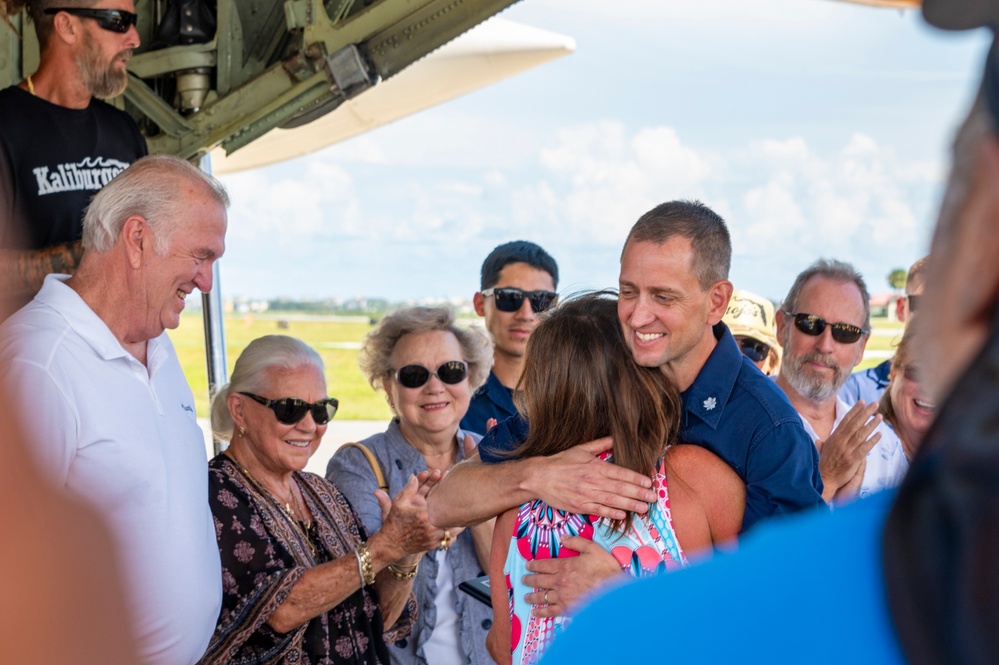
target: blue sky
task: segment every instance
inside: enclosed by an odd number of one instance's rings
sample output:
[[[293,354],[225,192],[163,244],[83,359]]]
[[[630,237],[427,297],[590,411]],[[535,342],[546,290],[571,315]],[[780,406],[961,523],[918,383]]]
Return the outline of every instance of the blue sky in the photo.
[[[574,37],[575,54],[301,159],[223,178],[234,199],[220,281],[224,294],[254,297],[470,297],[477,290],[480,262],[496,244],[521,237],[540,243],[560,262],[562,292],[616,285],[620,248],[631,223],[656,204],[675,198],[700,198],[726,218],[734,239],[732,283],[774,299],[781,299],[796,274],[820,255],[851,261],[864,273],[872,292],[886,292],[888,271],[907,266],[926,251],[942,186],[952,130],[977,89],[985,34],[946,34],[925,26],[918,14],[819,0],[630,0],[616,4],[589,0],[523,0],[502,16]]]

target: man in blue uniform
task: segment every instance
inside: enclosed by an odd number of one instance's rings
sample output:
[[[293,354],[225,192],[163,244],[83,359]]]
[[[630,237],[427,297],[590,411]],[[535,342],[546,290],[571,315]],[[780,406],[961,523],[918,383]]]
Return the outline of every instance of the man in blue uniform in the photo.
[[[743,356],[722,319],[733,289],[728,277],[732,249],[727,227],[718,215],[699,202],[675,201],[658,206],[641,217],[627,238],[621,259],[619,313],[625,338],[637,364],[659,368],[678,385],[683,403],[680,440],[705,447],[726,461],[746,483],[744,531],[763,518],[823,505],[817,453],[794,410],[779,388]],[[479,445],[479,456],[454,468],[430,497],[431,520],[440,525],[465,525],[489,518],[509,508],[539,498],[561,510],[623,519],[626,511],[644,512],[653,499],[649,478],[597,459],[596,455],[612,446],[610,438],[585,443],[557,455],[487,464],[504,460],[502,453],[523,439],[528,425],[517,418],[502,423]],[[539,574],[528,583],[538,589],[536,604],[547,594],[545,615],[565,614],[568,606],[602,580],[622,573],[618,563],[597,545],[570,559],[531,562],[528,567]]]

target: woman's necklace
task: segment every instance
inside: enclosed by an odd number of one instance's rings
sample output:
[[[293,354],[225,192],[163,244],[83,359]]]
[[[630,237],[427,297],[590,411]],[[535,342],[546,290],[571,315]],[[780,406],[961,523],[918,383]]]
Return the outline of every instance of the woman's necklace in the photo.
[[[250,482],[264,495],[270,498],[287,516],[292,525],[304,539],[314,557],[318,554],[309,534],[313,520],[307,519],[298,520],[292,507],[293,502],[299,514],[305,517],[305,512],[294,493],[293,488],[289,486],[290,501],[281,502],[274,494],[263,486],[233,455],[229,454],[228,457],[233,460]]]

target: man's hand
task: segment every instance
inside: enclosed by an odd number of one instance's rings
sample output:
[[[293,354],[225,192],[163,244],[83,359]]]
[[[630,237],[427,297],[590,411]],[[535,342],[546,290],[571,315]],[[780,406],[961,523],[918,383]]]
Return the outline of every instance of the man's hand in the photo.
[[[604,582],[623,574],[620,564],[610,553],[594,542],[577,536],[567,536],[561,540],[563,547],[580,552],[580,556],[560,559],[538,559],[527,562],[526,567],[532,574],[524,576],[523,583],[538,590],[525,595],[525,601],[534,606],[534,614],[540,618],[567,615],[581,599]]]
[[[651,478],[600,459],[598,455],[612,448],[613,443],[611,437],[604,437],[547,457],[529,458],[537,463],[533,465],[525,486],[531,493],[557,509],[580,514],[590,514],[613,519],[624,519],[627,511],[646,513],[649,504],[657,499],[651,488]]]
[[[827,502],[832,500],[840,489],[855,480],[858,470],[865,461],[867,454],[877,443],[882,435],[874,431],[882,421],[882,417],[876,413],[878,406],[877,401],[865,406],[864,401],[858,401],[844,417],[840,423],[825,441],[816,441],[820,454],[820,463],[819,468],[824,487],[823,497]]]

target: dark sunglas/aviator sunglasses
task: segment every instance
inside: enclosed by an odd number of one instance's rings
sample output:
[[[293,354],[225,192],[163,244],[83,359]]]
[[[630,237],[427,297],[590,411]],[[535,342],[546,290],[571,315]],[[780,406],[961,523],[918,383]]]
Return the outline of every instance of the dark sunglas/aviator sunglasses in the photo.
[[[102,29],[118,33],[126,33],[130,27],[137,24],[137,14],[122,10],[114,9],[96,9],[72,7],[61,7],[57,8],[48,8],[43,12],[47,15],[53,15],[62,12],[81,17],[95,19]]]
[[[466,378],[468,373],[467,364],[463,361],[448,361],[439,366],[436,370],[431,370],[421,365],[414,364],[403,366],[394,372],[395,379],[402,387],[414,389],[422,387],[428,382],[431,376],[435,376],[442,382],[449,385],[458,384]]]
[[[749,337],[737,337],[736,339],[739,345],[741,352],[749,359],[754,362],[760,362],[766,358],[770,352],[770,346],[763,342]]]
[[[818,316],[805,313],[795,313],[787,312],[788,315],[793,317],[795,327],[801,332],[810,336],[820,336],[828,325],[831,330],[832,337],[837,343],[850,344],[858,341],[864,335],[871,331],[854,325],[840,322],[836,323],[829,323]]]
[[[524,291],[518,288],[509,287],[484,289],[481,293],[484,297],[492,296],[497,309],[504,312],[517,312],[521,307],[525,298],[529,299],[532,308],[535,313],[540,313],[551,307],[557,297],[556,293],[542,290],[534,291]]]
[[[296,398],[284,398],[271,400],[246,392],[240,392],[239,394],[250,398],[273,411],[278,421],[286,425],[295,425],[305,417],[306,413],[311,412],[315,425],[326,425],[335,415],[338,408],[338,400],[331,397],[314,403],[310,403]]]

